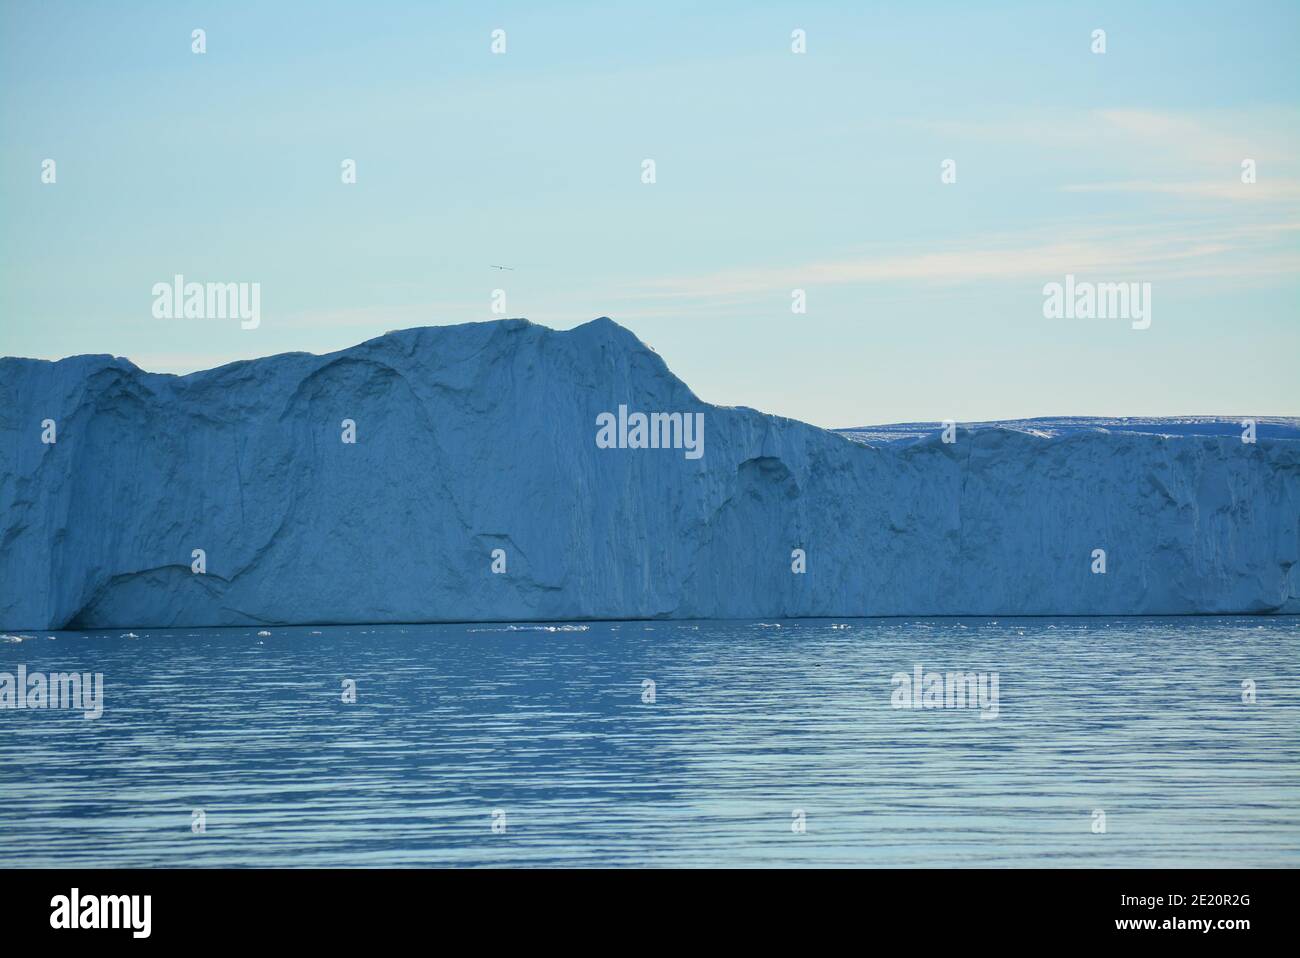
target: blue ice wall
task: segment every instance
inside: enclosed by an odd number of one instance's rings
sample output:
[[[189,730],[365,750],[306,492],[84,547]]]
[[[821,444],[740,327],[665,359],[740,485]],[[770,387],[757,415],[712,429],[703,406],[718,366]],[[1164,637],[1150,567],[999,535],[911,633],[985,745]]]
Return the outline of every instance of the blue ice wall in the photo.
[[[1295,420],[1260,420],[1257,443],[1244,443],[1236,420],[1060,420],[959,427],[951,444],[928,424],[833,432],[752,410],[705,405],[632,333],[605,318],[562,333],[519,320],[404,330],[329,355],[285,354],[179,377],[143,372],[125,359],[84,355],[57,362],[0,359],[0,629],[661,617],[755,617],[956,614],[1138,614],[1300,612],[1300,430]],[[682,448],[599,448],[596,419],[622,405],[629,412],[703,413],[703,456],[691,459]],[[42,443],[42,420],[56,422],[57,442]],[[356,443],[342,442],[344,419],[356,423]],[[806,573],[792,572],[794,549],[806,554]],[[206,573],[191,570],[196,548],[206,555]],[[493,550],[503,550],[505,573],[493,573]],[[1105,550],[1105,573],[1093,572],[1097,549]]]

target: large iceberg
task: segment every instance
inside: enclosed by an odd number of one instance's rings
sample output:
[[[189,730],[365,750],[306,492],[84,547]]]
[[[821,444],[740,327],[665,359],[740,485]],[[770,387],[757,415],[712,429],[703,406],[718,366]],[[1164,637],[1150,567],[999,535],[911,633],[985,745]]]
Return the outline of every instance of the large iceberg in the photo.
[[[1239,419],[1046,420],[950,427],[929,424],[830,431],[758,411],[706,405],[628,330],[603,318],[562,333],[520,320],[403,330],[327,355],[285,354],[182,376],[144,372],[121,357],[79,356],[59,361],[0,359],[0,629],[514,620],[978,614],[1300,613],[1300,421],[1260,417],[1249,443]]]

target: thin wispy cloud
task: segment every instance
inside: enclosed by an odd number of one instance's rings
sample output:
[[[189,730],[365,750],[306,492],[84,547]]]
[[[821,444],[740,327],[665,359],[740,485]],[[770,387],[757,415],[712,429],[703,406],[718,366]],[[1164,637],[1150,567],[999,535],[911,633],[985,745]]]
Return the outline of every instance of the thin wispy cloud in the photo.
[[[1179,113],[1127,108],[1089,110],[1071,123],[1049,122],[1031,113],[983,122],[918,121],[914,124],[964,142],[1031,143],[1081,152],[1098,171],[1095,182],[1063,181],[1058,189],[1071,194],[1154,194],[1180,201],[1153,222],[1149,210],[1104,213],[1084,223],[1057,220],[1033,224],[1018,232],[980,233],[907,250],[879,247],[794,264],[766,263],[699,274],[647,279],[614,291],[627,300],[726,303],[807,287],[896,284],[945,286],[1103,272],[1157,279],[1234,278],[1241,286],[1294,275],[1300,267],[1300,250],[1294,245],[1300,217],[1300,177],[1290,176],[1292,150],[1300,148],[1300,111],[1284,110],[1228,115],[1213,112]],[[1246,157],[1265,163],[1264,174],[1254,183],[1242,183],[1241,164]],[[1237,206],[1272,216],[1245,220],[1230,214]]]
[[[787,266],[734,269],[692,276],[652,280],[620,292],[626,298],[728,300],[798,288],[856,284],[918,283],[955,285],[1014,279],[1030,279],[1105,270],[1117,275],[1139,273],[1148,279],[1194,277],[1249,268],[1250,276],[1293,274],[1300,266],[1300,250],[1272,250],[1279,232],[1295,231],[1300,224],[1292,222],[1225,227],[1188,234],[1182,226],[1132,230],[1075,232],[1067,226],[1015,236],[977,236],[938,252],[920,251],[902,254],[874,251],[838,259]],[[1076,233],[1072,239],[1059,239],[1062,233]]]
[[[1115,165],[1129,168],[1154,157],[1163,162],[1167,157],[1178,157],[1183,165],[1234,168],[1245,156],[1270,156],[1293,167],[1300,142],[1300,110],[1289,108],[1218,111],[1181,112],[1119,107],[1095,109],[1076,114],[1063,123],[1060,112],[1027,111],[980,121],[915,119],[910,125],[942,134],[958,142],[1019,142],[1092,148],[1098,151],[1125,150]]]
[[[1077,193],[1149,193],[1253,203],[1300,199],[1300,179],[1271,180],[1249,184],[1221,179],[1190,182],[1174,182],[1158,180],[1143,180],[1069,184],[1063,187],[1063,191]]]

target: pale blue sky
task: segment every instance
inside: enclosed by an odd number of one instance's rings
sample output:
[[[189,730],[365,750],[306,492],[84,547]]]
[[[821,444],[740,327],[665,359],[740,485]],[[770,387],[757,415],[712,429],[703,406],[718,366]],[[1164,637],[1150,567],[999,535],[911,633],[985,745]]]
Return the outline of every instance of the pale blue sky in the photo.
[[[637,4],[419,3],[3,3],[0,17],[0,353],[51,358],[86,352],[125,354],[147,370],[184,371],[286,350],[332,351],[397,327],[491,319],[491,290],[506,289],[508,313],[563,329],[606,314],[637,332],[705,400],[760,408],[829,426],[927,419],[975,420],[1040,415],[1300,414],[1300,4],[1000,4],[980,12],[968,3]],[[261,282],[262,324],[254,331],[228,320],[155,320],[150,288],[178,272],[192,280]],[[1138,331],[1122,320],[1044,320],[1042,286],[1070,272],[1087,281],[1152,283],[1152,328]],[[807,289],[808,314],[790,313],[791,288]],[[1242,158],[1258,161],[1258,183],[1240,183]],[[492,29],[507,30],[507,54],[490,54]],[[342,159],[357,160],[358,183],[340,183]],[[57,160],[57,184],[40,183],[42,159]],[[792,29],[807,31],[808,53],[790,53]],[[957,183],[940,183],[940,162],[956,159]],[[207,30],[207,54],[191,53],[193,28]],[[1094,28],[1107,30],[1107,53],[1089,51]],[[640,182],[642,159],[657,161],[657,183]]]

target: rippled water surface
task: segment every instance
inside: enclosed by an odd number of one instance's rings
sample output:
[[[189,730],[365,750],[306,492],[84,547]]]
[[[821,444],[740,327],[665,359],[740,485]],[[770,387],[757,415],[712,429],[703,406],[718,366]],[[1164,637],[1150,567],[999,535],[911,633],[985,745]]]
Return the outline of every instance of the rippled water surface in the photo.
[[[95,721],[67,711],[0,710],[0,866],[910,865],[1300,866],[1300,618],[986,619],[602,623],[579,626],[404,626],[243,629],[11,634],[0,640],[0,672],[103,672],[105,713]],[[892,708],[893,674],[924,669],[998,672],[998,717],[984,720],[978,710]],[[343,679],[356,680],[357,703],[341,702]],[[1243,680],[1255,682],[1256,703],[1242,702]],[[195,809],[206,814],[206,833],[191,832]],[[655,702],[642,702],[645,679],[654,680]],[[1105,812],[1105,834],[1094,833],[1095,811]],[[791,829],[802,809],[806,832]]]

